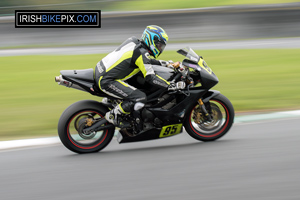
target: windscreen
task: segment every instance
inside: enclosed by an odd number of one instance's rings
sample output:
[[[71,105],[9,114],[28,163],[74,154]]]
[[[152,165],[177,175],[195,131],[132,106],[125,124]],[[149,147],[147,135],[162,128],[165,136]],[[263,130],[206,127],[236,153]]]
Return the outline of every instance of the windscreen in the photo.
[[[186,57],[190,60],[195,62],[198,63],[200,59],[200,55],[199,57],[190,47],[186,47],[186,48],[178,50],[177,53],[178,53],[185,56]]]

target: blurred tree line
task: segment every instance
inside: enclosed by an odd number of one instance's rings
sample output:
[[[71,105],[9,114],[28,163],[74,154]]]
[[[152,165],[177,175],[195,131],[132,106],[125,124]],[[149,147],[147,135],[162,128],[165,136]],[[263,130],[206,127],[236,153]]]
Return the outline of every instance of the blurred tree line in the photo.
[[[109,11],[111,7],[112,8],[115,6],[113,5],[122,1],[129,1],[127,0],[42,0],[44,1],[36,0],[1,0],[0,3],[0,15],[13,15],[15,12],[15,10],[56,10],[96,10]]]

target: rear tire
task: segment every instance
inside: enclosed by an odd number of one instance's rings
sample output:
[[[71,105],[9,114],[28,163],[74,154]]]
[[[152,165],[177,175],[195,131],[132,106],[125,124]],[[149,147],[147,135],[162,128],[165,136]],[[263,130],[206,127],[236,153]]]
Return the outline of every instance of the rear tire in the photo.
[[[96,101],[88,100],[83,100],[75,103],[69,106],[62,114],[59,120],[58,127],[58,134],[61,141],[65,147],[74,152],[79,153],[88,153],[97,152],[101,150],[107,146],[113,138],[115,129],[108,129],[86,135],[84,135],[79,127],[84,127],[86,119],[103,118],[109,110],[108,108]]]
[[[200,117],[194,117],[199,116],[200,110],[198,103],[191,111],[188,117],[185,121],[184,125],[187,132],[190,136],[198,140],[203,141],[213,141],[218,139],[225,135],[228,132],[232,125],[234,120],[234,109],[231,103],[228,98],[221,94],[218,95],[210,99],[209,102],[213,114],[212,115],[213,121],[209,122]]]

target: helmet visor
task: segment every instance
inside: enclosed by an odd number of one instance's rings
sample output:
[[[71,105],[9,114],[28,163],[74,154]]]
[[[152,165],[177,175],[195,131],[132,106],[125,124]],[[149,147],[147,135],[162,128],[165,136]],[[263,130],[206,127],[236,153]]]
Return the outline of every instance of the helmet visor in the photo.
[[[157,49],[160,51],[160,55],[161,54],[166,46],[166,44],[161,42],[159,42],[157,43],[156,44]]]

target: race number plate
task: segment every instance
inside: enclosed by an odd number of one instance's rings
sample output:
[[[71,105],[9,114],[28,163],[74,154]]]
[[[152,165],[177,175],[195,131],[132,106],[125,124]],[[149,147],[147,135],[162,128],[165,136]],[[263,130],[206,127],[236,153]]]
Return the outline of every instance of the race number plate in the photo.
[[[174,125],[169,125],[162,127],[162,129],[159,136],[160,138],[165,137],[166,137],[178,134],[182,131],[182,124],[172,124]]]

